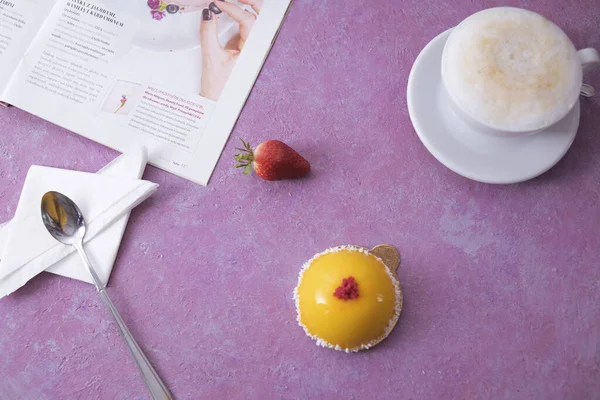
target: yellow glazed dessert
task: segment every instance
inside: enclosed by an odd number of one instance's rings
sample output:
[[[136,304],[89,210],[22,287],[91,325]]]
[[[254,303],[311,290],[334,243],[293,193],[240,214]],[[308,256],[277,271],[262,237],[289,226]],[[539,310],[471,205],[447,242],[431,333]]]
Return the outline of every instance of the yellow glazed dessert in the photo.
[[[354,352],[370,348],[385,339],[397,323],[402,307],[402,294],[400,285],[395,275],[400,259],[397,251],[393,246],[383,245],[370,250],[355,246],[343,246],[329,249],[315,256],[303,266],[294,295],[298,316],[298,321],[308,336],[316,340],[318,345],[348,352]]]

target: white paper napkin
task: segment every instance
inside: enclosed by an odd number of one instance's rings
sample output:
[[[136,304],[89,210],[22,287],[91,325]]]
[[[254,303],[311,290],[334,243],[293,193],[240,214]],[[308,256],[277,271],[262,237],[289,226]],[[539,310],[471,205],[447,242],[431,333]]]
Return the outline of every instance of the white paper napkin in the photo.
[[[145,167],[147,155],[143,152],[123,154],[96,174],[34,166],[29,170],[14,218],[0,228],[0,298],[13,292],[44,270],[91,283],[91,279],[72,248],[56,242],[45,229],[40,216],[40,202],[44,193],[51,190],[62,192],[78,204],[86,218],[87,228],[85,248],[91,261],[97,269],[100,278],[104,285],[108,281],[131,209],[138,205],[156,191],[158,185],[151,182],[135,179],[141,176]]]

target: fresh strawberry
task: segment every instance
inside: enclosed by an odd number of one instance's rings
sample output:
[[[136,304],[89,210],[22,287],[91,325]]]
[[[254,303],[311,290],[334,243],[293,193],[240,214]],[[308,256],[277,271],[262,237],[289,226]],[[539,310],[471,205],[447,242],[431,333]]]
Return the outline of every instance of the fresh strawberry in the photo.
[[[253,150],[249,143],[242,140],[244,148],[238,148],[242,153],[235,156],[237,163],[236,168],[244,168],[244,174],[250,174],[253,168],[258,176],[265,180],[274,181],[278,180],[299,178],[308,174],[311,168],[309,162],[294,150],[283,142],[276,140],[270,140],[262,143]]]

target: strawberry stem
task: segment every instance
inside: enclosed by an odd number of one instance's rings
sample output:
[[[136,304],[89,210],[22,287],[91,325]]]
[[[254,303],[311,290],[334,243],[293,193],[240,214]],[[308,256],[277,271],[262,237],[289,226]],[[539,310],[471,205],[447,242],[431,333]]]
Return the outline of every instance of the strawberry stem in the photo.
[[[243,174],[247,175],[251,174],[252,170],[252,164],[254,160],[254,154],[251,146],[249,142],[245,142],[242,138],[241,140],[243,144],[243,148],[236,148],[236,150],[243,152],[235,155],[235,159],[237,163],[234,168],[243,168]]]

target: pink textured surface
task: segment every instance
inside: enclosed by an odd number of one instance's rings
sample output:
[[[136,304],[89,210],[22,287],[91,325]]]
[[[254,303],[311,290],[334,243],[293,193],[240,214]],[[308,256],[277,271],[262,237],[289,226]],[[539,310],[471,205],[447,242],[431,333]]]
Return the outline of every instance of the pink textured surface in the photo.
[[[492,186],[468,181],[443,168],[423,147],[411,127],[404,93],[411,64],[423,46],[440,32],[481,8],[505,4],[499,1],[315,1],[297,0],[243,113],[209,187],[205,189],[150,167],[144,177],[162,185],[158,193],[133,213],[110,283],[110,292],[134,335],[178,399],[256,398],[349,399],[600,399],[600,374],[600,96],[583,102],[580,132],[571,150],[555,168],[538,179],[520,185]],[[0,399],[145,399],[149,398],[124,345],[92,286],[44,273],[0,304]],[[302,263],[327,247],[342,244],[372,246],[383,242],[396,245],[404,257],[399,273],[406,297],[399,324],[389,338],[371,351],[350,355],[318,348],[296,324],[292,292]],[[94,171],[114,158],[117,153],[14,109],[0,109],[0,221],[12,217],[28,166],[38,164]],[[313,163],[311,178],[296,182],[269,183],[243,176],[232,168],[232,158],[240,136],[255,144],[269,138],[285,140]],[[600,46],[600,5],[597,0],[581,0],[564,5],[541,1],[507,1],[542,13],[561,25],[578,46]],[[589,78],[600,89],[600,73]]]

